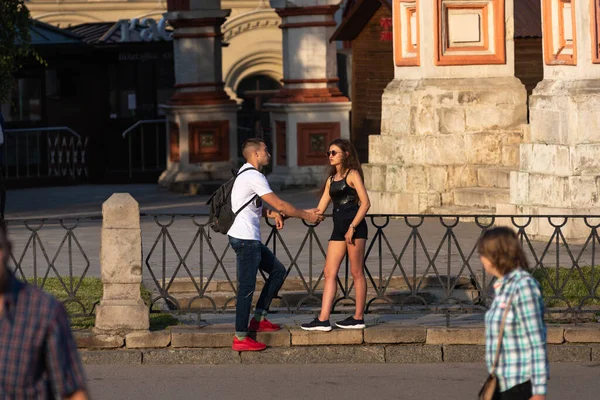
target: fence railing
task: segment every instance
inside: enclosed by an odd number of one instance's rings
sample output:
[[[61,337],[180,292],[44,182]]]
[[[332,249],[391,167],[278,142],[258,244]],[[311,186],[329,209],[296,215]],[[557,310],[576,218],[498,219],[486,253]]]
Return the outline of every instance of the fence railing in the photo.
[[[482,231],[496,224],[511,225],[518,234],[529,261],[532,273],[541,285],[548,312],[554,316],[580,318],[584,316],[595,318],[600,314],[600,267],[598,263],[600,216],[444,216],[422,215],[368,215],[369,237],[366,244],[364,269],[367,281],[367,313],[481,313],[488,308],[493,296],[492,285],[495,279],[483,270],[476,249]],[[150,293],[151,308],[164,311],[225,313],[234,311],[237,290],[235,253],[230,247],[226,236],[214,233],[206,224],[207,215],[160,215],[142,214],[141,220],[144,268],[144,286]],[[11,239],[14,244],[11,259],[17,277],[47,289],[49,284],[73,315],[91,315],[95,304],[81,288],[89,277],[100,278],[99,260],[101,216],[69,219],[7,220]],[[266,235],[265,243],[287,268],[286,280],[271,308],[274,312],[313,313],[319,309],[328,239],[332,228],[330,218],[315,226],[290,218],[281,232],[269,225],[263,230]],[[338,274],[338,290],[333,312],[352,309],[354,301],[352,275],[346,258]],[[266,277],[258,275],[257,294]]]
[[[135,171],[163,171],[166,167],[166,159],[167,155],[166,146],[166,125],[167,121],[164,119],[155,119],[151,120],[142,120],[138,121],[122,133],[122,137],[128,141],[128,168],[129,178],[131,179]]]
[[[92,216],[84,218],[52,219],[5,220],[13,246],[10,261],[16,277],[50,292],[63,302],[72,316],[89,316],[93,314],[101,289],[101,284],[98,279],[94,282],[87,282],[88,277],[100,277],[99,253],[101,216]],[[95,292],[94,298],[90,297],[91,292]]]
[[[9,180],[56,177],[69,179],[88,178],[88,167],[86,156],[88,149],[88,138],[81,135],[70,128],[64,127],[51,127],[20,129],[6,129],[2,166],[5,179]]]
[[[449,313],[484,312],[489,306],[493,297],[492,285],[495,280],[482,267],[476,250],[478,239],[484,230],[498,223],[511,226],[516,230],[528,257],[532,273],[540,283],[546,300],[548,312],[565,314],[600,313],[600,267],[597,263],[599,217],[567,216],[474,216],[393,215],[369,215],[367,219],[369,226],[369,238],[366,244],[364,269],[367,281],[367,312],[404,313]],[[146,268],[154,284],[153,304],[163,302],[173,310],[221,312],[233,312],[237,289],[235,255],[224,235],[214,234],[205,224],[207,216],[175,215],[145,215],[146,224],[153,222],[158,229],[149,242],[146,238],[144,253]],[[287,268],[286,280],[272,308],[291,313],[313,312],[320,307],[320,297],[323,280],[323,270],[331,224],[326,221],[317,226],[289,219],[286,224],[296,224],[295,229],[278,231],[272,224],[265,243]],[[338,276],[338,291],[333,310],[353,306],[353,284],[347,257]],[[264,275],[259,278],[257,293],[265,279]],[[575,234],[579,235],[577,239],[566,239]]]

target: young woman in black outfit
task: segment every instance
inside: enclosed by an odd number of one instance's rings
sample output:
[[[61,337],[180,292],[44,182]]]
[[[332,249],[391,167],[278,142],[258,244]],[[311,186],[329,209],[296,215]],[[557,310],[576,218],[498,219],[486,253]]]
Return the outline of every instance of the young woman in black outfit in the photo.
[[[345,139],[335,139],[329,146],[328,157],[330,167],[321,198],[317,208],[311,211],[323,214],[331,201],[333,204],[333,219],[334,227],[328,246],[324,270],[325,283],[322,300],[322,308],[319,316],[312,321],[301,326],[303,330],[328,331],[332,329],[329,319],[337,289],[337,275],[342,261],[347,251],[354,283],[356,306],[354,315],[335,324],[340,328],[347,329],[365,329],[364,318],[364,312],[366,297],[366,281],[364,273],[364,256],[367,237],[367,225],[364,219],[370,207],[370,202],[364,184],[363,172],[355,149],[351,142]]]

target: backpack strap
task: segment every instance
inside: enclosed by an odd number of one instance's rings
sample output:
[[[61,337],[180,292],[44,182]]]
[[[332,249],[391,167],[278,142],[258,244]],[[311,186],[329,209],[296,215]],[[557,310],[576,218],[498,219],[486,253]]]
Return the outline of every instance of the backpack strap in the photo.
[[[257,198],[260,196],[256,195],[255,195],[246,203],[239,209],[237,210],[239,211],[234,212],[235,217]],[[257,168],[251,167],[238,172],[235,176],[234,183],[236,178],[243,173],[250,170],[254,170],[259,172],[261,172],[256,169]],[[232,187],[232,192],[233,190],[233,185]]]

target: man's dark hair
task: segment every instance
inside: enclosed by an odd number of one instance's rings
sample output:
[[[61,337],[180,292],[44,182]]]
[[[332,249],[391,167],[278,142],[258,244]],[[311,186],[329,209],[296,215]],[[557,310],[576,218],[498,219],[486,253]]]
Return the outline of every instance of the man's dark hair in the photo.
[[[261,145],[265,143],[263,139],[257,138],[251,138],[246,140],[245,140],[242,146],[242,154],[246,160],[247,158],[247,152],[251,150],[259,150],[261,146]]]

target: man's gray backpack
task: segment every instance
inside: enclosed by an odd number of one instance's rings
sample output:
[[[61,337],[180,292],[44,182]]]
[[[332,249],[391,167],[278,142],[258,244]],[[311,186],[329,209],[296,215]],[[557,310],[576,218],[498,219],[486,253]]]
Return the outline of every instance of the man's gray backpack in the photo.
[[[210,197],[206,204],[210,206],[210,211],[208,225],[216,232],[223,234],[227,234],[233,223],[237,215],[259,196],[255,196],[238,210],[235,213],[232,208],[231,197],[233,186],[237,177],[246,171],[253,170],[258,171],[254,168],[248,168],[236,174],[234,170],[232,172],[234,176],[218,188]]]

